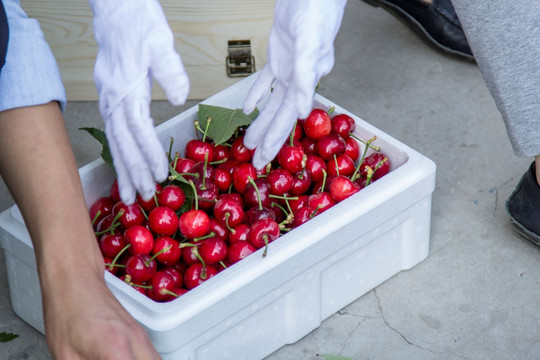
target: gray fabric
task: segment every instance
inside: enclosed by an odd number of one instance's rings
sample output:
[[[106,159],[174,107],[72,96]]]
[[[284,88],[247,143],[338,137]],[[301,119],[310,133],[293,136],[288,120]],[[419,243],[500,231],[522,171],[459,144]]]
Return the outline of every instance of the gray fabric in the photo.
[[[503,117],[514,152],[518,157],[526,157],[540,155],[540,2],[519,0],[452,0],[454,6],[482,75]]]

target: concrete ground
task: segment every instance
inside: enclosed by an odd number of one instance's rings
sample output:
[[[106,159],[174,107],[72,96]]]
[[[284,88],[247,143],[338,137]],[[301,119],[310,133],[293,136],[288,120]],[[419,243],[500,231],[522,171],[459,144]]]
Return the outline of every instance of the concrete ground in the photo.
[[[503,204],[532,160],[516,158],[511,149],[501,117],[475,64],[446,57],[428,47],[401,23],[384,11],[355,0],[350,0],[336,44],[336,62],[333,72],[323,79],[320,93],[433,160],[437,165],[437,182],[433,197],[431,241],[429,257],[411,270],[399,273],[326,320],[315,330],[296,343],[282,347],[266,360],[321,359],[317,354],[334,354],[356,359],[416,359],[537,359],[540,353],[540,314],[535,307],[540,296],[540,251],[519,238],[509,223]],[[10,331],[19,335],[17,339],[0,345],[0,359],[49,359],[44,337],[17,317],[11,310],[4,258],[0,257],[0,332]],[[96,103],[69,103],[65,116],[79,164],[83,165],[99,156],[99,149],[94,140],[77,130],[81,126],[101,126]],[[183,110],[155,101],[151,110],[157,123],[163,122]],[[3,186],[1,192],[2,210],[11,205],[12,201]]]

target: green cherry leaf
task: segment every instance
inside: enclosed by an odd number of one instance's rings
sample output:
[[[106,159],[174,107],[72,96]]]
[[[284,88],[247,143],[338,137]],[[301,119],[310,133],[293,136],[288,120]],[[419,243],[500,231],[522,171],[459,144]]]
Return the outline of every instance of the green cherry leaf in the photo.
[[[235,132],[237,128],[250,125],[258,115],[259,111],[257,109],[247,116],[242,109],[232,109],[211,105],[199,104],[198,111],[198,119],[201,129],[206,129],[207,119],[210,118],[211,122],[208,127],[207,137],[210,137],[214,142],[217,145],[224,143],[230,139]]]
[[[114,169],[113,160],[110,151],[108,142],[104,131],[100,129],[92,127],[83,127],[78,129],[87,132],[99,142],[102,146],[101,157],[110,168],[115,172],[115,167]]]
[[[9,332],[1,332],[0,335],[0,343],[4,343],[15,339],[15,338],[19,337],[19,335]]]

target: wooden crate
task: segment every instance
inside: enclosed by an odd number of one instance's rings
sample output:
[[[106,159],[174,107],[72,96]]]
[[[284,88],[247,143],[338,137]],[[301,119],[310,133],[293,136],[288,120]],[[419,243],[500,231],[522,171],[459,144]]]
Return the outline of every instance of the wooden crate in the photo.
[[[256,1],[244,0],[162,0],[161,4],[175,37],[175,46],[181,57],[190,78],[191,88],[189,99],[204,99],[238,81],[241,77],[231,77],[227,75],[226,61],[229,51],[229,41],[249,40],[257,71],[266,63],[266,52],[270,30],[273,19],[273,11],[275,0],[260,0]],[[92,24],[92,13],[87,0],[25,0],[20,3],[28,16],[38,19],[46,38],[57,60],[69,101],[98,100],[93,79],[93,68],[97,51]],[[153,99],[167,99],[160,86],[156,83],[153,90]]]

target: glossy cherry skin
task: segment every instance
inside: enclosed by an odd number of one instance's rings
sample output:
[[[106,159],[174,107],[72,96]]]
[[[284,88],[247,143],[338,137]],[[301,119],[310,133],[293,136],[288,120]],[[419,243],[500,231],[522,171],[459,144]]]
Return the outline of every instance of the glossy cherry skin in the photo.
[[[256,221],[251,225],[250,230],[249,242],[258,249],[265,246],[279,237],[280,233],[279,224],[271,218],[267,217]]]
[[[175,234],[178,229],[178,217],[173,209],[165,206],[161,206],[153,209],[148,215],[148,225],[151,231],[152,231],[158,235],[162,235],[171,236]]]
[[[224,169],[220,168],[216,168],[215,171],[215,177],[214,181],[220,192],[227,192],[229,189],[232,183],[232,176],[230,172]]]
[[[346,147],[346,143],[344,139],[340,135],[336,133],[331,133],[322,137],[317,141],[316,146],[317,154],[325,160],[329,160],[335,155],[341,154],[345,151]]]
[[[202,162],[206,161],[210,162],[214,161],[214,149],[213,145],[207,142],[197,139],[192,139],[186,144],[185,151],[185,157],[192,160],[196,162]]]
[[[186,289],[190,290],[201,284],[214,276],[218,273],[217,269],[211,265],[206,265],[206,269],[202,263],[196,263],[189,266],[184,275],[184,282]]]
[[[258,220],[265,218],[270,218],[274,220],[276,220],[276,216],[275,212],[271,209],[264,206],[261,210],[258,206],[254,206],[246,211],[245,213],[245,217],[244,221],[248,224],[252,224]]]
[[[112,213],[112,210],[115,204],[111,197],[107,196],[106,197],[102,197],[95,201],[92,205],[89,210],[90,218],[93,222],[94,229],[103,218]]]
[[[161,268],[161,272],[162,271],[168,274],[173,279],[175,288],[182,288],[183,286],[183,273],[177,268],[173,266],[165,266]]]
[[[351,137],[347,137],[346,139],[345,137],[346,147],[344,153],[347,155],[355,162],[358,160],[360,153],[360,148],[359,143],[355,138]]]
[[[240,162],[250,162],[253,156],[254,150],[248,148],[244,145],[243,141],[244,137],[239,135],[233,142],[230,149],[230,154],[231,158]]]
[[[241,241],[248,241],[249,239],[249,235],[250,227],[247,223],[244,223],[240,224],[234,228],[234,232],[231,232],[228,239],[229,243],[229,244],[233,244],[234,242]]]
[[[312,139],[319,139],[324,136],[330,133],[332,129],[332,125],[330,116],[327,112],[321,109],[313,109],[306,119],[304,120],[303,129],[306,136]]]
[[[170,208],[176,211],[184,205],[186,198],[185,194],[181,187],[173,184],[170,184],[162,188],[158,195],[158,202],[160,206],[165,206]]]
[[[209,234],[213,233],[213,237],[217,238],[224,241],[227,241],[229,236],[229,230],[222,224],[218,222],[215,218],[211,217],[210,216],[209,227]]]
[[[214,146],[214,161],[219,161],[226,160],[230,159],[230,149],[228,146],[221,144]]]
[[[233,186],[238,193],[243,194],[246,187],[249,183],[250,179],[257,179],[256,171],[255,167],[250,163],[241,163],[233,170],[232,174]]]
[[[327,169],[328,175],[336,176],[338,175],[349,176],[353,174],[356,168],[354,161],[347,155],[343,153],[343,154],[336,155],[331,159],[327,161]]]
[[[221,197],[216,203],[213,209],[213,213],[216,220],[221,224],[228,228],[232,228],[240,224],[244,219],[244,212],[243,208],[240,203],[231,198],[225,197]]]
[[[112,211],[113,215],[117,215],[121,209],[125,212],[119,217],[119,221],[125,230],[126,229],[135,225],[143,225],[146,221],[143,211],[140,207],[136,202],[132,204],[127,205],[121,201],[115,204]]]
[[[372,181],[378,180],[389,172],[390,168],[390,162],[384,154],[380,152],[375,152],[365,158],[360,168],[360,173],[363,177],[367,177],[367,166],[371,167],[374,172],[372,176]],[[382,164],[375,171],[375,169],[380,162]]]
[[[175,166],[174,164],[175,171],[181,174],[189,173],[189,169],[196,163],[194,160],[185,158],[177,158],[176,161]]]
[[[219,191],[215,182],[208,179],[204,184],[199,180],[194,182],[197,192],[198,201],[198,205],[199,209],[205,210],[209,210],[213,207],[217,200],[217,196]]]
[[[355,182],[351,181],[347,176],[339,175],[333,180],[330,186],[330,193],[333,199],[338,202],[342,201],[354,194],[358,192],[360,188]]]
[[[340,135],[344,138],[348,137],[355,129],[355,123],[354,119],[350,116],[346,114],[338,114],[333,116],[331,120],[332,126],[332,132],[338,133]]]
[[[216,264],[224,260],[227,256],[227,245],[224,241],[217,238],[211,238],[203,240],[199,246],[199,253],[206,264]]]
[[[107,233],[101,236],[99,245],[102,254],[106,257],[113,259],[117,256],[120,251],[125,248],[128,243],[122,234],[113,234]]]
[[[207,234],[209,229],[209,216],[203,210],[193,209],[182,214],[179,218],[179,229],[181,233],[185,238],[190,239],[201,237]]]
[[[301,225],[310,220],[317,215],[317,211],[312,208],[308,206],[304,206],[300,208],[294,213],[294,217],[293,224],[295,228]]]
[[[316,154],[316,142],[318,141],[307,137],[302,137],[304,138],[300,139],[300,142],[305,154],[307,155],[312,154]]]
[[[288,170],[281,168],[276,168],[271,170],[267,177],[267,180],[270,186],[270,193],[274,195],[283,195],[291,189],[293,185],[293,179],[292,175]]]
[[[157,265],[156,261],[146,254],[139,253],[133,255],[128,258],[126,265],[126,273],[131,277],[134,282],[138,283],[142,283],[151,279],[157,269]]]
[[[324,176],[324,172],[327,172],[327,166],[326,161],[319,156],[314,154],[307,155],[306,167],[307,171],[311,174],[311,178],[313,182],[317,182],[322,180]]]
[[[150,230],[145,227],[141,225],[134,225],[124,231],[124,236],[127,242],[132,245],[128,249],[131,254],[149,254],[152,250],[154,244],[154,240],[153,235]]]
[[[304,151],[301,146],[293,146],[286,144],[281,147],[281,148],[277,155],[277,159],[280,166],[292,173],[300,172],[305,167],[306,159]]]
[[[169,300],[171,296],[171,292],[175,289],[175,284],[174,280],[168,273],[161,271],[156,271],[150,280],[152,288],[146,291],[147,296],[148,296],[155,301],[164,301]]]
[[[265,178],[258,178],[253,181],[255,185],[255,188],[251,182],[245,188],[243,196],[244,200],[244,207],[249,208],[259,205],[259,196],[263,207],[269,207],[272,201],[270,197],[270,186],[268,182]]]
[[[182,250],[178,241],[173,239],[168,236],[162,236],[155,239],[153,248],[151,253],[155,255],[155,259],[160,263],[166,266],[171,266],[177,263],[180,259],[182,254]]]
[[[147,214],[153,209],[158,206],[157,201],[157,196],[160,192],[162,190],[162,186],[158,183],[156,183],[156,191],[154,195],[150,199],[146,200],[144,200],[138,193],[137,198],[137,202],[140,206]]]
[[[293,181],[292,186],[289,192],[293,196],[301,195],[307,192],[311,186],[312,182],[310,173],[305,169],[297,173],[293,174]]]
[[[109,191],[110,196],[115,203],[121,201],[117,179],[115,179],[112,184],[110,188],[110,193]]]
[[[329,192],[322,192],[314,194],[308,196],[308,206],[318,211],[319,214],[327,210],[336,204],[336,202],[331,196]]]
[[[228,249],[228,254],[227,258],[231,264],[233,264],[241,260],[255,252],[257,249],[250,242],[246,241],[237,241],[230,245]]]

